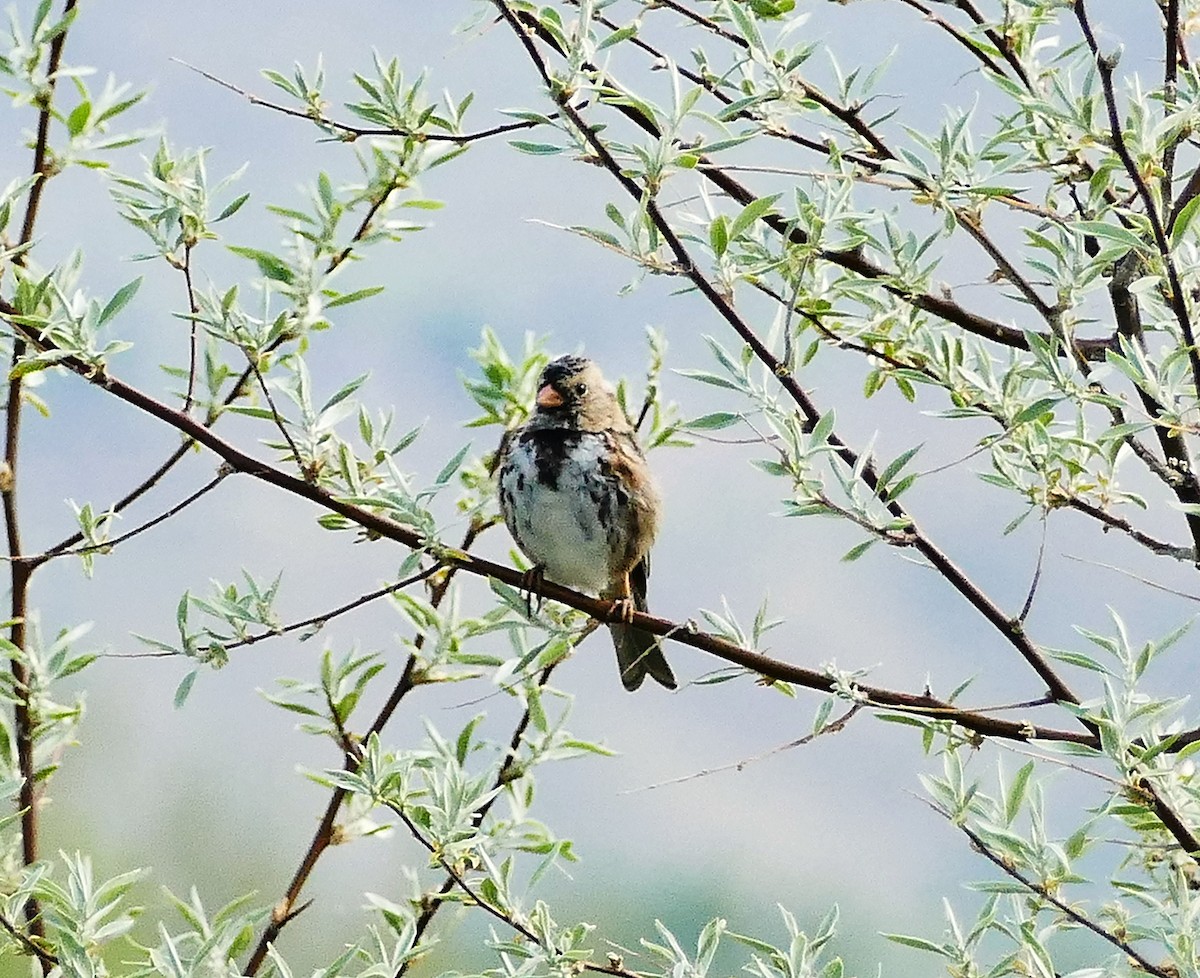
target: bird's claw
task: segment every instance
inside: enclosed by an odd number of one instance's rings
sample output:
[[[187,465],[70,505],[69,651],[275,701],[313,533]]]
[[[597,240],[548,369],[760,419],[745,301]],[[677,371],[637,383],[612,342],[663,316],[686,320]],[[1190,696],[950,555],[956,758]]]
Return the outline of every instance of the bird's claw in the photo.
[[[541,565],[534,565],[522,574],[521,590],[525,592],[527,616],[532,617],[535,609],[535,597],[536,599],[536,611],[540,613],[544,599],[541,590],[545,580],[544,576],[545,568]]]
[[[608,614],[608,623],[631,624],[636,610],[634,602],[630,597],[621,597],[613,599]]]

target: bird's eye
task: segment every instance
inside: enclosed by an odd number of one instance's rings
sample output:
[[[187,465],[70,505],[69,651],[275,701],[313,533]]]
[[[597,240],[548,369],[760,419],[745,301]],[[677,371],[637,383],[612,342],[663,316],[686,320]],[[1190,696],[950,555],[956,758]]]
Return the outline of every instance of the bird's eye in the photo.
[[[588,388],[586,384],[579,384],[576,389],[579,395],[584,395],[588,392]]]

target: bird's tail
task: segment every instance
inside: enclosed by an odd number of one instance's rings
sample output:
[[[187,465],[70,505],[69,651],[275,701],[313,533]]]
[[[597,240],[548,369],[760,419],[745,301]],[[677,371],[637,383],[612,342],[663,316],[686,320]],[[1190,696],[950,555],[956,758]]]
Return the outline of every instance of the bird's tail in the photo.
[[[677,682],[654,634],[622,622],[613,622],[608,626],[613,640],[623,685],[629,691],[638,690],[647,675],[668,689],[676,689]],[[646,575],[643,564],[639,563],[630,575],[629,597],[636,611],[644,612],[648,610],[646,598]]]
[[[629,691],[638,690],[647,674],[668,689],[675,689],[678,683],[658,644],[657,637],[652,633],[621,623],[609,624],[615,648],[623,685]]]

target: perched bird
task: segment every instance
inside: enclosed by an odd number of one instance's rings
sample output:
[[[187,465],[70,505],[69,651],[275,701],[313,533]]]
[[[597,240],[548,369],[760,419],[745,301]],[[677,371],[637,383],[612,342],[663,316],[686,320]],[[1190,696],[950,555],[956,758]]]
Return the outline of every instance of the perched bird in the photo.
[[[645,611],[649,553],[658,525],[660,499],[630,423],[596,365],[584,356],[564,356],[548,364],[539,381],[535,413],[525,425],[509,433],[502,444],[499,477],[499,506],[512,537],[541,574],[555,583],[596,593],[602,598],[622,602],[613,618],[629,610]],[[609,624],[625,689],[636,690],[647,675],[672,690],[677,683],[654,635],[617,619]]]

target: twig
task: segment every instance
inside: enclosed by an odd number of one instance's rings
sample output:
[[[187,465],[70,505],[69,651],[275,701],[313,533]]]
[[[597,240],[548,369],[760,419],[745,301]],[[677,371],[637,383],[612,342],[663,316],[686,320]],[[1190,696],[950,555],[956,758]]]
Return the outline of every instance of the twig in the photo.
[[[1114,565],[1068,554],[1063,554],[1066,559],[1089,565],[1106,569],[1125,576],[1153,589],[1159,590],[1191,601],[1200,602],[1200,596],[1172,588],[1156,582]]]
[[[550,951],[535,932],[518,918],[486,900],[438,850],[436,846],[427,838],[401,806],[392,801],[385,799],[380,802],[398,817],[415,840],[435,857],[438,863],[446,873],[453,886],[457,886],[476,906],[514,930],[528,941],[544,950]],[[643,978],[635,972],[612,964],[604,965],[591,961],[576,961],[571,963],[574,969],[628,978]],[[397,973],[397,978],[406,971],[403,965]]]
[[[500,789],[518,775],[516,761],[521,742],[532,719],[531,707],[527,705],[510,738],[507,750],[497,769],[492,789]],[[433,898],[429,900],[415,922],[413,945],[417,945],[442,905],[441,898],[450,892],[456,883],[455,877],[448,873]],[[499,791],[493,790],[485,802],[476,809],[476,824],[481,823],[499,797]],[[536,681],[539,690],[546,686],[557,663],[552,663],[543,670]],[[392,978],[402,978],[416,960],[408,957]],[[597,626],[589,623],[575,641],[576,645]]]
[[[19,560],[35,568],[53,559],[60,557],[107,551],[176,515],[206,494],[216,488],[233,471],[222,468],[212,480],[164,512],[125,533],[99,543],[71,548],[54,549],[38,554],[22,556]]]
[[[410,137],[419,141],[465,144],[516,131],[534,128],[544,123],[532,120],[501,124],[473,133],[439,133],[399,128],[373,128],[359,127],[336,121],[315,110],[302,110],[269,101],[186,61],[179,58],[171,58],[175,62],[214,83],[244,98],[251,104],[293,117],[303,119],[340,133],[349,140],[365,137]]]
[[[1047,537],[1048,525],[1047,514],[1044,509],[1041,515],[1041,533],[1034,574],[1022,609],[1017,618],[1018,622],[1024,623],[1031,609],[1039,584],[1042,572]]]
[[[1135,541],[1158,555],[1169,556],[1182,561],[1196,561],[1196,552],[1194,548],[1181,546],[1153,537],[1136,528],[1122,517],[1118,517],[1094,505],[1076,497],[1072,497],[1066,501],[1066,505],[1102,522],[1109,527],[1127,534]]]
[[[190,316],[189,347],[189,362],[188,379],[183,410],[189,413],[193,405],[198,366],[198,323],[196,317],[199,311],[192,280],[191,269],[191,257],[193,244],[188,240],[184,246],[184,256],[182,264],[182,271],[185,281]]]
[[[38,959],[42,966],[43,974],[47,973],[59,963],[58,959],[55,955],[43,948],[40,942],[32,939],[9,921],[6,917],[0,914],[0,926],[30,954]]]
[[[961,830],[972,843],[973,848],[1004,873],[1053,906],[1069,918],[1120,950],[1135,962],[1142,970],[1159,978],[1174,978],[1174,972],[1155,965],[1143,956],[1127,942],[1094,922],[1088,917],[1053,895],[1045,885],[1027,877],[1007,860],[995,854],[978,834],[965,824],[960,824],[943,808],[922,798],[931,808]]]
[[[766,759],[782,752],[806,745],[823,735],[840,732],[853,717],[867,705],[863,703],[855,703],[842,715],[824,724],[818,729],[803,737],[772,748],[764,752],[727,764],[699,770],[693,773],[621,792],[621,794],[630,794],[688,782],[697,779],[728,771],[740,772],[750,764]]]
[[[324,627],[331,620],[381,598],[404,589],[430,577],[443,567],[439,564],[435,563],[397,582],[364,594],[331,610],[268,632],[258,633],[224,646],[225,650],[229,651],[253,645],[265,640],[303,629]]]
[[[267,403],[274,425],[282,434],[297,468],[307,480],[314,476],[309,470],[301,456],[300,451],[290,432],[286,421],[281,414],[278,409],[258,365],[258,353],[243,345],[242,350],[246,357],[249,368],[252,372]]]
[[[248,978],[255,975],[265,960],[270,946],[278,937],[283,928],[295,917],[297,901],[319,858],[332,842],[335,820],[347,793],[344,788],[336,787],[331,793],[317,828],[281,900],[276,904],[269,922],[250,957],[244,973]],[[426,641],[426,632],[420,632],[415,639],[415,645],[395,686],[369,727],[367,737],[382,731],[403,699],[415,687],[418,656]],[[442,602],[448,592],[455,568],[448,567],[444,576],[432,587],[429,604],[436,609]],[[460,549],[466,550],[472,545],[482,530],[478,524],[472,523],[464,535]],[[365,600],[360,599],[343,606],[334,613],[340,614],[362,604]],[[348,755],[344,759],[344,768],[351,771],[357,768],[357,760]],[[316,624],[319,620],[311,620],[293,627]],[[322,621],[334,616],[329,613]]]

